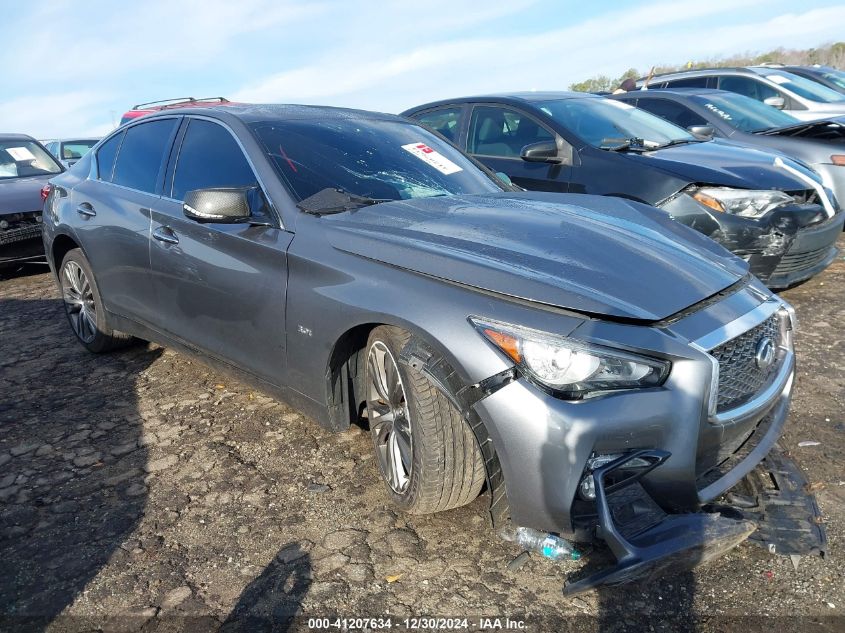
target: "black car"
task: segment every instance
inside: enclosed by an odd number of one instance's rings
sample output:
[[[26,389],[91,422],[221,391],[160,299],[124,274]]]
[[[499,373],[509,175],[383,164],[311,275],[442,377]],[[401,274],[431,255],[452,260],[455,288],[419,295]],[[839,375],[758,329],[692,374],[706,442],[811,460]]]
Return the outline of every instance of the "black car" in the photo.
[[[0,134],[0,269],[30,260],[43,258],[43,245],[41,237],[42,190],[50,178],[64,170],[44,147],[33,138],[22,134]]]
[[[845,94],[845,71],[840,70],[829,66],[815,65],[809,66],[783,66],[782,69],[791,73],[814,81],[840,93]]]
[[[677,220],[704,233],[749,262],[752,271],[771,288],[784,288],[809,278],[824,269],[836,256],[835,242],[845,220],[829,190],[811,169],[786,157],[735,145],[701,140],[688,131],[623,102],[584,93],[536,92],[446,100],[412,108],[403,114],[424,123],[492,169],[507,175],[515,184],[533,190],[612,195],[659,206]]]
[[[679,126],[698,133],[711,134],[718,138],[769,151],[778,151],[806,163],[822,176],[823,180],[833,191],[839,201],[845,200],[845,118],[814,121],[802,121],[789,114],[738,93],[710,89],[680,88],[628,92],[611,97],[645,110]]]

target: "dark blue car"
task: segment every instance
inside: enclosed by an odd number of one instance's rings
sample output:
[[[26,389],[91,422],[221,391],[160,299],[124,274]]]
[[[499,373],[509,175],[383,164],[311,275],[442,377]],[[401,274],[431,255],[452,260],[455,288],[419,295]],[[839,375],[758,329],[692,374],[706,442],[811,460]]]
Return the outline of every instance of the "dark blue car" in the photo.
[[[836,256],[834,243],[845,219],[831,193],[812,169],[787,157],[730,144],[699,139],[690,132],[625,103],[590,94],[561,92],[533,92],[445,100],[415,107],[402,113],[427,125],[495,171],[505,173],[515,184],[531,190],[612,195],[660,207],[675,219],[704,233],[749,262],[752,272],[773,288],[783,288],[808,279],[825,268]]]

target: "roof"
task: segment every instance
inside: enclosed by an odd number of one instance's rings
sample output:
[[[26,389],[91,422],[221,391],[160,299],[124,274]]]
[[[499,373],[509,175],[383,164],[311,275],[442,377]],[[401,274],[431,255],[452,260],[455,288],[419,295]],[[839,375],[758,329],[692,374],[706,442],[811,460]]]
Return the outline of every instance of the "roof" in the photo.
[[[279,120],[316,120],[323,121],[335,119],[347,119],[352,118],[378,120],[402,120],[399,116],[371,111],[325,106],[286,104],[244,104],[242,105],[221,105],[213,108],[197,107],[183,107],[176,110],[162,110],[144,117],[144,121],[154,117],[195,114],[204,116],[219,117],[232,116],[248,123]]]
[[[515,104],[532,103],[568,99],[594,98],[598,99],[603,97],[592,93],[568,91],[525,91],[523,92],[494,93],[440,100],[408,108],[405,112],[410,112],[450,104],[494,101],[498,102]]]
[[[717,95],[726,94],[735,94],[727,91],[711,88],[650,88],[647,90],[636,90],[627,92],[620,95],[614,95],[614,97],[633,94],[639,97],[643,97],[665,95],[669,95],[686,97],[691,96],[700,96],[712,94]]]
[[[0,140],[11,140],[32,141],[36,141],[36,139],[30,136],[25,134],[15,133],[0,133]]]

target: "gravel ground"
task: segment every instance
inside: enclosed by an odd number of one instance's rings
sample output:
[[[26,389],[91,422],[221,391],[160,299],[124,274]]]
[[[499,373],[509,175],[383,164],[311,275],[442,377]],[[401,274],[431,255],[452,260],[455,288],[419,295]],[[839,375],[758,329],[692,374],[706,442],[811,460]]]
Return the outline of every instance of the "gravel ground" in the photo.
[[[557,564],[535,557],[513,572],[507,566],[520,550],[495,538],[486,526],[484,496],[464,508],[432,516],[412,517],[394,512],[387,504],[368,436],[357,427],[340,434],[327,433],[296,411],[169,350],[150,345],[103,356],[90,355],[72,339],[52,278],[37,266],[0,282],[0,630],[213,630],[297,630],[320,629],[308,617],[392,618],[393,628],[428,630],[430,622],[404,619],[436,616],[466,618],[469,631],[508,627],[531,631],[585,630],[816,631],[845,631],[845,333],[845,258],[840,257],[823,275],[784,294],[796,307],[802,327],[798,336],[799,380],[783,444],[801,464],[814,487],[827,524],[830,558],[805,558],[796,572],[789,561],[746,543],[710,565],[659,581],[562,598],[562,583],[585,562]],[[378,623],[351,622],[349,628],[379,630]],[[607,553],[586,548],[584,559],[595,561]],[[819,445],[797,447],[807,439]]]

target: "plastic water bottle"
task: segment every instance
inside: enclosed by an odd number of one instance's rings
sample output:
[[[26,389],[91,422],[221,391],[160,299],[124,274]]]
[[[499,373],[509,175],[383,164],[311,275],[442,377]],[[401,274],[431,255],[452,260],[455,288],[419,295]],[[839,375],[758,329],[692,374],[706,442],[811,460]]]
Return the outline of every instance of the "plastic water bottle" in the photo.
[[[553,534],[543,532],[525,527],[510,527],[500,530],[499,534],[504,540],[517,543],[527,551],[534,551],[551,560],[561,560],[565,559],[580,560],[580,554],[568,541]]]

